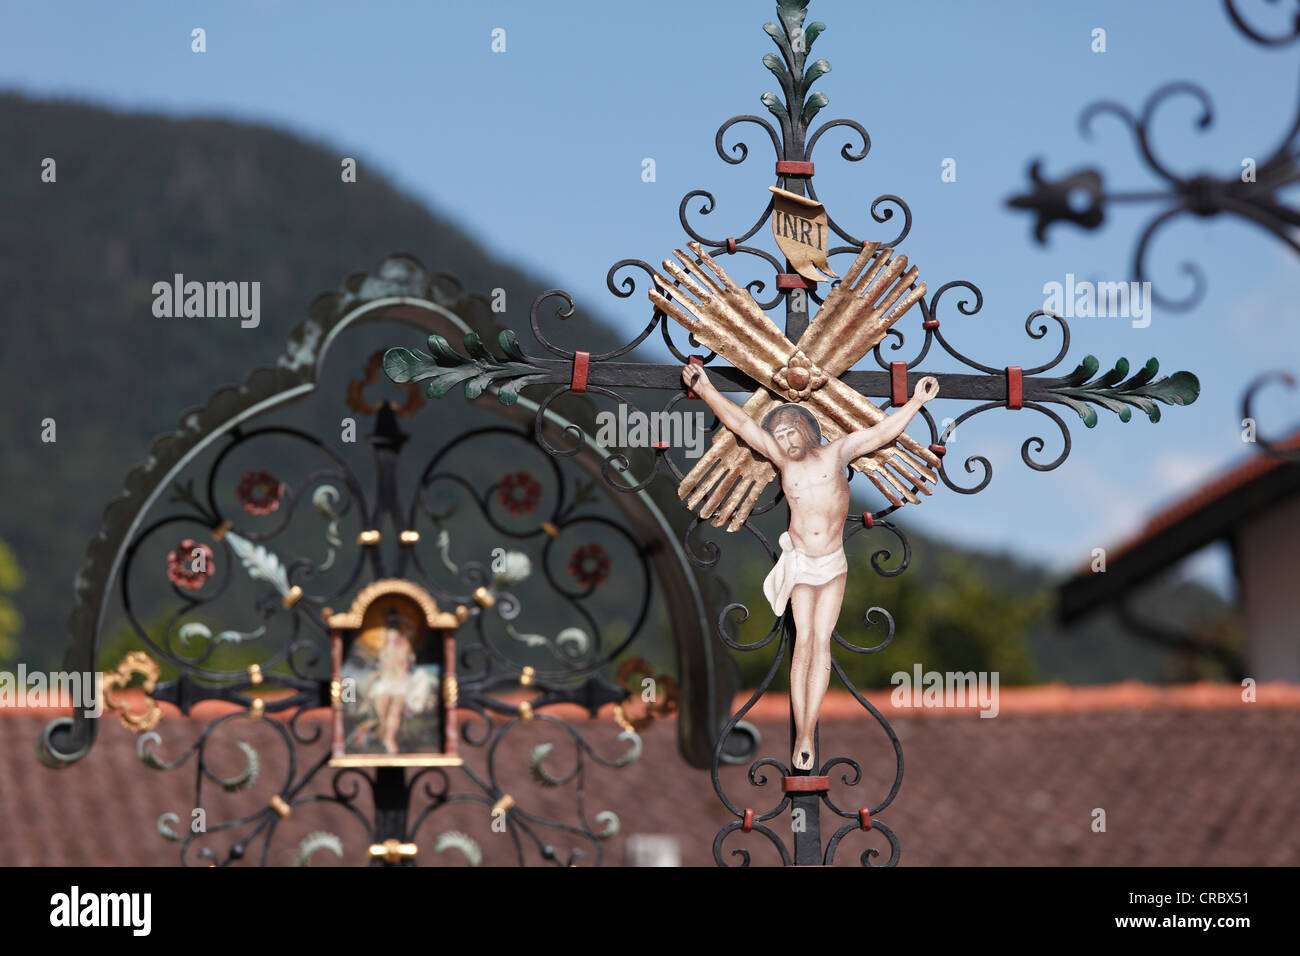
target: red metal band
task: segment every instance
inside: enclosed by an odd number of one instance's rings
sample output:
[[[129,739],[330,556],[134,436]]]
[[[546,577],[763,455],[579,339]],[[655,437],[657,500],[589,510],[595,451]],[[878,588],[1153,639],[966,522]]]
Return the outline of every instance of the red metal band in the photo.
[[[896,361],[891,363],[891,385],[892,391],[891,400],[894,407],[900,407],[906,404],[908,400],[907,383],[907,368],[905,362]]]
[[[929,330],[930,329],[935,329],[939,328],[939,320],[935,319],[931,319],[923,321],[923,329]]]
[[[1007,366],[1006,371],[1008,398],[1007,396],[1007,408],[1012,409],[1021,409],[1023,405],[1023,392],[1022,369],[1018,366]]]
[[[754,811],[750,808],[746,808],[743,815],[742,828],[743,832],[748,833],[752,831],[754,819]]]
[[[802,276],[798,274],[778,274],[776,277],[776,285],[778,289],[815,289],[816,284]]]
[[[703,361],[702,356],[692,355],[688,357],[689,364],[703,367],[702,366]],[[687,389],[687,397],[692,400],[699,398],[692,389]]]
[[[814,163],[801,161],[777,161],[776,166],[776,174],[783,175],[810,176],[814,175]]]
[[[785,776],[782,781],[783,792],[819,792],[829,790],[829,776]]]
[[[733,237],[728,237],[726,240],[727,250],[729,254],[735,254],[737,246],[736,241]]]
[[[864,830],[871,830],[871,823],[870,812],[868,808],[861,808],[859,812],[860,827]]]
[[[932,443],[929,447],[929,450],[941,459],[946,453],[946,447],[940,444]]]
[[[862,520],[865,528],[870,529],[874,526],[874,520],[870,512],[862,512]]]
[[[575,393],[582,393],[586,391],[590,354],[586,351],[575,351],[571,382],[571,391]]]

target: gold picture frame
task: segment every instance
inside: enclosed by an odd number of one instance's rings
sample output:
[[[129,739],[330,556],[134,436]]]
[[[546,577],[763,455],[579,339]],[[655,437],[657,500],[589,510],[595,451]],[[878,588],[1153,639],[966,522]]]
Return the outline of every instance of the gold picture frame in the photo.
[[[331,639],[332,675],[330,689],[333,734],[330,767],[399,767],[460,766],[463,762],[457,747],[455,635],[463,616],[440,611],[434,599],[416,584],[400,579],[385,579],[372,583],[360,591],[347,611],[328,616]]]

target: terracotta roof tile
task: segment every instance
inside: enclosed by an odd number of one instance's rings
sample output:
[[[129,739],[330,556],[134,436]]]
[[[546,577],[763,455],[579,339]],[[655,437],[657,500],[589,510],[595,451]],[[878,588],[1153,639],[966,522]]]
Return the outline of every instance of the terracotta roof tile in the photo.
[[[906,771],[895,803],[878,815],[901,839],[903,865],[1300,865],[1300,686],[1261,685],[1257,704],[1243,704],[1237,686],[1198,685],[1164,688],[1122,683],[1108,688],[1001,688],[999,717],[982,720],[972,712],[886,711],[903,744]],[[155,830],[160,814],[174,811],[188,825],[195,772],[193,758],[174,772],[151,771],[136,759],[136,737],[108,719],[87,758],[59,772],[34,761],[34,741],[53,711],[0,711],[0,865],[176,865],[179,850]],[[676,751],[675,726],[667,720],[645,732],[642,760],[617,770],[586,761],[582,782],[588,815],[607,809],[617,812],[622,830],[605,843],[606,863],[623,864],[630,834],[669,834],[677,838],[685,865],[712,865],[713,836],[732,818],[714,795],[708,772],[686,768]],[[528,774],[528,757],[538,742],[556,745],[543,763],[559,776],[575,767],[571,738],[555,724],[539,719],[511,730],[499,748],[496,764],[502,785],[527,813],[573,823],[576,815],[575,787],[541,787]],[[842,695],[829,697],[821,729],[822,753],[853,754],[862,764],[864,782],[851,788],[833,774],[831,798],[846,808],[878,803],[893,782],[893,750],[873,719]],[[210,755],[213,773],[233,774],[243,765],[234,741],[243,738],[260,750],[261,774],[253,788],[234,795],[208,784],[203,796],[211,840],[229,835],[210,832],[220,822],[264,805],[288,776],[281,722],[235,720]],[[340,835],[350,864],[362,857],[368,836],[347,810],[326,800],[299,807],[277,827],[268,860],[281,865],[292,863],[298,842],[311,831],[326,830]],[[489,831],[484,803],[458,803],[433,812],[417,837],[424,863],[457,862],[457,851],[433,852],[436,835],[459,829],[476,839],[488,864],[513,862],[511,838]],[[764,735],[763,755],[785,758],[786,702],[771,695],[749,717]],[[779,803],[779,780],[771,775],[765,788],[749,785],[743,767],[725,767],[720,774],[734,800],[762,809]],[[612,760],[626,749],[612,720],[579,718],[574,723],[598,754]],[[169,714],[160,727],[163,755],[175,758],[194,737],[203,723]],[[836,862],[852,866],[868,846],[889,852],[881,833],[847,835]],[[723,852],[746,846],[757,863],[775,863],[776,853],[758,834],[729,836]],[[359,812],[370,815],[368,788],[357,774],[344,773],[338,786],[360,785]],[[325,753],[323,742],[300,748],[298,771]],[[332,773],[325,771],[304,792],[330,797]],[[534,826],[539,840],[570,847],[563,833]],[[476,772],[485,773],[483,748],[466,748]],[[1106,832],[1091,829],[1096,808],[1106,811]],[[419,786],[415,814],[432,801]],[[457,794],[464,791],[463,773],[449,773]],[[262,842],[251,841],[248,860],[260,857]],[[328,866],[337,861],[322,851],[313,863]],[[436,791],[442,776],[433,772],[424,778]],[[526,839],[531,862],[537,862],[537,849]]]

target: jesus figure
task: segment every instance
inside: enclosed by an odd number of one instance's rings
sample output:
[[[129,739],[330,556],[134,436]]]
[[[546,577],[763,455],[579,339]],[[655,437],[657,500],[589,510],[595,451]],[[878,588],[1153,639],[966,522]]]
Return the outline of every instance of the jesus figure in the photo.
[[[381,741],[386,751],[391,754],[399,752],[397,737],[412,682],[411,673],[415,658],[410,640],[415,630],[409,621],[390,611],[384,626],[385,641],[378,653],[379,666],[370,689],[380,723]]]
[[[919,380],[911,400],[877,424],[823,445],[819,423],[809,410],[795,403],[780,404],[759,425],[715,388],[699,365],[686,365],[683,370],[683,381],[734,435],[777,469],[789,508],[789,527],[780,537],[781,556],[762,586],[775,614],[782,615],[790,604],[797,634],[789,678],[796,734],[792,766],[803,771],[813,769],[814,732],[831,671],[831,637],[838,618],[846,584],[847,564],[842,537],[851,497],[846,473],[849,463],[896,440],[922,406],[938,394],[938,380],[930,375]]]

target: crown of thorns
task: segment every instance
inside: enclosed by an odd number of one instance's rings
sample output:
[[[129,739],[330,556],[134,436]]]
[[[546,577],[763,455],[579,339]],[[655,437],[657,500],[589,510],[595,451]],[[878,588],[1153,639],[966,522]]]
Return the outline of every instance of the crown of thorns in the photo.
[[[813,413],[803,406],[795,403],[786,403],[779,405],[765,416],[760,427],[772,433],[778,416],[785,417],[792,413],[797,415],[803,419],[809,427],[818,445],[823,440],[820,425]]]

